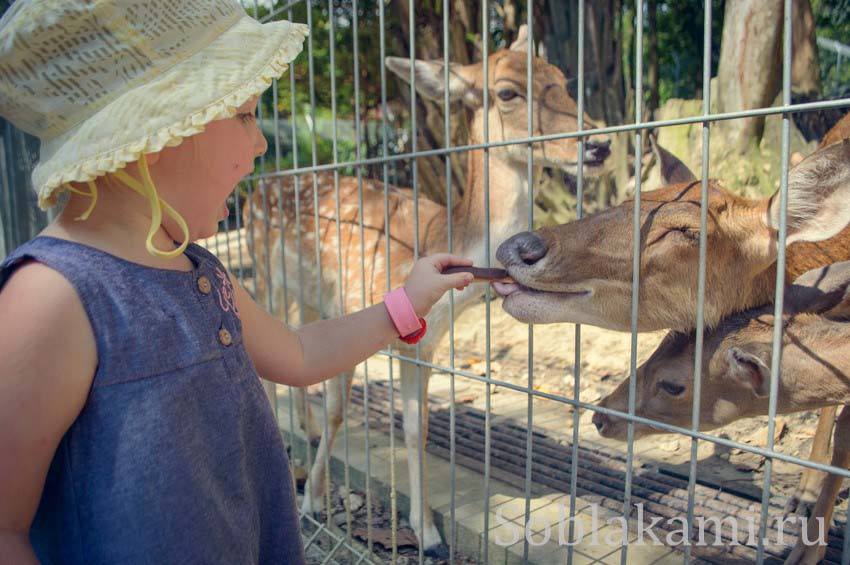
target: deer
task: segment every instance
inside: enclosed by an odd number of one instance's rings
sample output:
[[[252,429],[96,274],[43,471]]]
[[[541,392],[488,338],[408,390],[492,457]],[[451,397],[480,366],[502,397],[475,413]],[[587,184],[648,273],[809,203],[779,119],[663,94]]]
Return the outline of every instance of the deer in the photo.
[[[258,288],[276,295],[277,315],[282,317],[284,287],[290,300],[302,293],[306,321],[322,316],[335,316],[376,303],[390,290],[385,283],[388,274],[391,288],[402,285],[414,261],[416,242],[421,256],[446,251],[451,228],[453,254],[473,259],[476,264],[495,263],[494,250],[485,246],[485,157],[482,149],[469,150],[467,182],[461,198],[452,207],[450,224],[447,207],[425,198],[418,198],[419,234],[414,231],[414,197],[411,189],[385,185],[375,179],[362,179],[363,208],[358,205],[358,179],[351,177],[338,177],[339,208],[337,212],[334,174],[320,174],[280,180],[280,187],[255,191],[250,205],[243,209],[244,222],[252,231],[255,250],[269,244],[268,265],[263,253],[256,253],[255,274],[261,279],[271,271],[271,280],[259,281]],[[488,56],[488,77],[483,78],[483,62],[465,65],[450,64],[448,84],[444,84],[444,62],[387,57],[386,67],[407,82],[412,66],[419,96],[441,102],[447,88],[450,101],[464,104],[470,145],[484,142],[484,119],[489,120],[490,141],[527,138],[527,30],[522,29],[515,43]],[[527,144],[494,147],[489,150],[489,226],[491,239],[498,242],[528,224],[528,191],[534,189],[544,166],[576,174],[580,143],[574,138],[558,138],[532,144],[533,177],[528,179]],[[410,524],[426,556],[446,558],[449,552],[433,522],[426,483],[419,471],[424,462],[428,423],[427,392],[431,368],[402,360],[400,364],[403,424],[410,483]],[[535,55],[533,64],[532,104],[534,135],[577,131],[579,115],[576,102],[568,95],[566,78],[560,70]],[[322,433],[315,461],[310,470],[301,511],[315,513],[323,509],[325,454],[331,449],[349,399],[353,370],[330,381],[327,390],[327,435]],[[426,317],[428,332],[419,343],[420,360],[430,363],[451,323],[449,299],[445,296]],[[585,175],[602,172],[611,142],[605,134],[588,135],[583,152]],[[455,317],[484,297],[486,286],[472,285],[453,295]],[[300,401],[299,425],[307,430],[316,429],[308,403]],[[415,357],[417,349],[400,342],[393,346],[403,358]],[[304,284],[298,289],[299,237]],[[365,252],[365,289],[361,282],[361,245]],[[304,221],[294,222],[296,198]],[[318,283],[317,249],[321,263],[322,282]],[[488,107],[484,106],[483,89],[489,89]],[[362,212],[363,239],[359,231]],[[312,219],[317,210],[318,227]],[[586,125],[594,122],[585,114]],[[338,252],[342,270],[338,272]]]
[[[778,378],[777,413],[789,413],[827,407],[843,407],[834,425],[832,466],[850,469],[850,352],[850,265],[847,261],[812,270],[797,279],[785,290],[782,317],[782,339]],[[699,431],[710,431],[744,418],[768,414],[773,350],[774,306],[762,306],[726,318],[705,335],[702,362],[704,368],[699,409]],[[673,425],[690,428],[692,422],[696,332],[685,333],[672,331],[635,373],[635,414]],[[806,529],[785,563],[814,564],[824,558],[826,546],[814,543],[830,523],[842,481],[840,476],[829,474],[824,482],[806,525]],[[624,419],[596,411],[591,419],[602,437],[626,441],[628,425]],[[629,382],[627,378],[614,391],[599,402],[597,406],[628,412]],[[666,431],[657,427],[636,423],[633,430],[635,439]]]
[[[632,265],[634,198],[621,204],[569,223],[518,233],[499,245],[496,256],[517,284],[494,283],[496,292],[504,297],[502,308],[519,321],[536,324],[569,322],[587,324],[618,331],[631,331]],[[637,332],[665,330],[691,331],[697,323],[699,246],[702,185],[691,172],[689,181],[682,177],[684,164],[667,152],[658,161],[676,169],[661,175],[680,181],[640,195],[641,245]],[[708,216],[704,324],[710,329],[726,316],[774,301],[780,201],[778,192],[762,200],[745,199],[729,191],[718,180],[708,180]],[[845,229],[850,213],[841,190],[831,184],[820,186],[810,181],[848,158],[846,138],[850,137],[850,113],[829,131],[815,152],[789,172],[787,252],[784,277],[787,282],[813,268],[850,259],[850,229]],[[807,467],[786,506],[786,512],[806,513],[816,498],[822,474]],[[826,461],[835,413],[834,408],[822,410],[810,457],[815,461]]]

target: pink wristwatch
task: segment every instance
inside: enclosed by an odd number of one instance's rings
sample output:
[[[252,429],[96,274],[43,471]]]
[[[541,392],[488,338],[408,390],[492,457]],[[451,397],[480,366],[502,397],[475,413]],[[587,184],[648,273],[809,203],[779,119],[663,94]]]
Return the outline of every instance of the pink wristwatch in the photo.
[[[410,344],[417,343],[425,334],[426,326],[424,318],[418,317],[404,288],[400,287],[385,295],[383,300],[392,321],[399,334],[400,339]]]

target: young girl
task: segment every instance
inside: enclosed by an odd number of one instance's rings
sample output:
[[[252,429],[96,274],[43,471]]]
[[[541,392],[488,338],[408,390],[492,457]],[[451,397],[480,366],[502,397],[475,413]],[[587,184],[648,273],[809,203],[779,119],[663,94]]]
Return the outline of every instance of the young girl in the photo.
[[[18,0],[0,22],[0,114],[42,140],[41,158],[32,178],[43,208],[54,204],[60,191],[71,194],[59,217],[36,238],[9,255],[0,268],[0,557],[7,562],[88,563],[302,563],[303,559],[292,481],[279,431],[258,377],[293,386],[314,385],[355,365],[400,336],[421,335],[420,319],[449,288],[462,288],[473,280],[469,274],[441,275],[444,267],[471,263],[446,254],[416,262],[405,287],[388,294],[387,302],[335,320],[321,321],[293,331],[258,306],[211,253],[189,241],[212,235],[227,212],[225,200],[267,145],[253,118],[259,96],[300,51],[307,28],[286,22],[260,24],[246,15],[236,0],[99,0]]]

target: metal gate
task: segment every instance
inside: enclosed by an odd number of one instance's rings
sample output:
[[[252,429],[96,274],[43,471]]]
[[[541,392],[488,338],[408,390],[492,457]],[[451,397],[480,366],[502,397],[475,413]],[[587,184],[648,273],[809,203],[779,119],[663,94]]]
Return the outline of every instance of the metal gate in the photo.
[[[675,125],[702,125],[702,194],[695,376],[692,426],[686,429],[635,415],[635,378],[630,381],[628,413],[612,411],[582,399],[581,326],[574,327],[573,396],[548,392],[535,385],[534,326],[527,327],[527,383],[521,386],[493,376],[492,326],[489,288],[485,300],[483,371],[462,367],[462,352],[455,352],[454,310],[450,307],[449,364],[433,364],[388,348],[362,366],[363,383],[354,385],[352,397],[363,433],[361,445],[350,443],[347,411],[343,427],[343,467],[326,452],[331,473],[340,470],[346,501],[353,484],[365,492],[366,530],[364,543],[355,541],[351,504],[344,505],[344,519],[337,524],[328,510],[324,519],[303,515],[308,557],[317,561],[370,562],[399,559],[399,527],[395,456],[402,415],[398,412],[393,360],[411,362],[448,376],[448,405],[431,411],[431,451],[449,459],[448,512],[441,533],[449,546],[451,562],[501,562],[513,559],[542,562],[649,562],[628,542],[604,554],[588,555],[568,544],[561,553],[536,558],[534,536],[522,536],[514,553],[494,553],[500,546],[493,522],[491,481],[521,478],[524,499],[515,523],[528,525],[532,518],[535,494],[561,492],[565,518],[576,517],[590,498],[610,517],[620,515],[633,532],[642,518],[681,518],[683,532],[691,532],[698,516],[736,517],[755,526],[755,545],[708,550],[695,544],[682,544],[682,555],[667,554],[665,560],[774,561],[790,548],[766,542],[770,533],[771,487],[775,460],[850,477],[850,472],[775,451],[779,355],[772,356],[767,442],[763,448],[698,431],[701,396],[704,298],[706,291],[707,220],[710,128],[717,122],[755,116],[782,116],[779,241],[785,240],[792,113],[849,106],[850,98],[791,104],[791,0],[785,0],[781,105],[738,112],[712,113],[710,108],[712,3],[704,2],[703,109],[698,116],[646,122],[642,113],[644,3],[635,3],[635,122],[588,129],[585,123],[585,0],[577,1],[577,131],[534,136],[532,84],[534,37],[527,36],[527,136],[509,140],[492,139],[486,111],[483,142],[422,151],[417,148],[416,72],[410,67],[409,151],[403,149],[406,132],[390,127],[386,67],[382,65],[380,126],[361,122],[358,17],[358,0],[351,0],[343,17],[336,2],[244,2],[262,20],[284,19],[304,21],[316,34],[328,33],[329,51],[316,55],[311,36],[300,59],[307,63],[306,75],[287,74],[289,100],[279,99],[277,82],[268,93],[272,115],[259,115],[261,126],[272,140],[273,164],[262,158],[259,168],[234,194],[231,217],[223,221],[219,235],[205,242],[248,287],[257,289],[257,264],[271,265],[269,245],[259,249],[248,241],[254,233],[243,224],[242,209],[251,205],[256,187],[290,177],[297,187],[299,176],[332,173],[337,192],[341,173],[354,175],[362,188],[365,170],[379,171],[378,181],[387,186],[392,178],[410,179],[414,198],[419,198],[417,159],[438,156],[444,159],[448,209],[452,203],[452,154],[484,153],[485,217],[489,218],[490,152],[518,145],[526,150],[530,179],[534,160],[533,143],[565,139],[579,140],[578,167],[582,170],[587,139],[594,134],[631,133],[634,147],[641,148],[648,130]],[[0,250],[7,252],[34,235],[47,219],[35,211],[35,197],[28,188],[34,153],[34,142],[5,124],[0,161],[3,176]],[[697,450],[703,442],[765,457],[761,495],[753,500],[699,481]],[[689,441],[691,455],[686,473],[636,466],[633,427],[639,423],[661,428]],[[341,159],[337,109],[336,58],[339,48],[353,51],[355,143],[347,159]],[[482,469],[482,535],[474,544],[459,541],[462,501],[456,487],[456,473],[461,465]],[[629,439],[622,454],[614,453],[579,435],[581,413],[588,411],[604,413],[629,420]],[[304,452],[308,470],[316,448],[297,431],[293,391],[277,391],[274,405],[294,457]],[[328,57],[331,100],[328,162],[320,162],[321,133],[317,116],[315,58]],[[571,409],[568,441],[557,441],[535,424],[534,399],[546,400]],[[638,366],[638,290],[640,286],[640,215],[634,215],[631,341],[628,373],[634,377]],[[492,410],[495,390],[513,392],[525,401],[524,417],[505,418]],[[832,531],[827,560],[850,564],[850,519],[844,517],[843,531]],[[372,517],[381,505],[389,507],[390,549],[378,554]],[[466,383],[479,383],[484,389],[484,411],[469,410],[456,391]],[[773,352],[781,348],[784,278],[776,277]],[[378,156],[364,156],[360,139],[368,126],[381,134]],[[377,468],[387,461],[372,452],[373,434],[387,435],[390,455],[386,474]],[[451,69],[443,66],[445,141],[451,138],[449,86]],[[372,5],[379,12],[379,60],[386,60],[385,2]],[[335,26],[342,20],[353,30],[353,44],[337,47]],[[408,7],[409,52],[416,53],[416,2]],[[443,44],[444,60],[450,60],[449,9],[443,6]],[[313,26],[313,11],[304,7],[325,8],[330,15],[327,30]],[[641,157],[634,158],[636,211],[641,199]],[[491,30],[492,6],[481,2],[482,30]],[[577,218],[581,218],[585,178],[577,174]],[[361,454],[366,471],[355,479],[348,464]],[[489,39],[482,42],[483,76],[488,76]],[[532,190],[528,192],[527,230],[534,229]],[[299,140],[306,126],[310,155],[299,154]],[[370,382],[380,363],[389,380]],[[276,297],[269,287],[262,298],[272,311]],[[784,272],[785,247],[779,245],[778,273]],[[488,248],[501,242],[491,241],[489,220],[483,237]],[[576,539],[575,521],[568,520],[568,542]],[[317,218],[296,215],[299,222],[316,222],[316,242],[319,238]],[[287,123],[277,112],[288,104],[291,114]],[[493,93],[484,88],[480,95],[487,108]],[[647,515],[634,513],[635,500],[642,503]],[[528,10],[527,27],[534,29],[534,10]],[[327,386],[313,400],[327,402]],[[420,230],[417,206],[410,221]],[[419,387],[420,411],[425,391]],[[263,190],[263,207],[271,194]],[[289,169],[280,165],[291,157]],[[418,561],[426,559],[420,546]],[[285,319],[294,326],[304,321]],[[339,247],[337,271],[342,261]]]

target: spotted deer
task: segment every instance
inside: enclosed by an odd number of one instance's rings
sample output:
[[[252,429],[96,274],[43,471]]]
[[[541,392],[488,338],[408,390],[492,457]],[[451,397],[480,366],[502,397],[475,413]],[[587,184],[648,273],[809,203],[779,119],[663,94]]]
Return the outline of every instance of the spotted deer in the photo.
[[[300,178],[298,193],[290,178],[266,191],[264,208],[262,191],[254,192],[252,205],[244,208],[244,219],[253,231],[254,247],[260,252],[268,242],[271,281],[259,280],[259,289],[271,288],[281,316],[283,287],[291,301],[303,294],[306,319],[335,316],[379,302],[387,290],[386,277],[389,272],[390,288],[402,285],[414,261],[414,245],[417,239],[421,256],[447,250],[450,228],[454,254],[473,259],[478,266],[496,260],[484,243],[488,224],[492,241],[498,242],[528,224],[528,193],[537,183],[528,178],[527,145],[508,145],[489,149],[489,218],[485,216],[485,159],[483,150],[468,151],[467,183],[461,199],[452,206],[450,225],[446,207],[424,198],[418,200],[419,233],[414,232],[414,200],[412,190],[388,186],[388,209],[384,209],[384,185],[372,179],[363,180],[363,206],[359,207],[357,178],[339,177],[339,213],[336,204],[333,174],[318,174],[315,188],[312,174]],[[527,138],[527,41],[521,36],[514,45],[489,56],[486,83],[483,75],[483,63],[465,65],[451,64],[448,85],[443,84],[443,62],[387,58],[388,69],[407,81],[412,63],[420,96],[441,102],[447,86],[450,100],[465,104],[469,145],[482,143],[485,117],[489,120],[490,141]],[[428,498],[427,484],[419,474],[428,425],[427,391],[431,368],[404,361],[400,363],[403,422],[411,491],[410,524],[428,556],[444,557],[449,554],[434,524]],[[574,131],[578,128],[577,105],[567,92],[567,82],[561,70],[533,56],[532,112],[535,136]],[[353,372],[348,372],[328,384],[328,436],[323,435],[305,489],[303,511],[315,512],[323,507],[325,451],[332,446],[349,397]],[[533,173],[536,180],[545,165],[575,174],[580,146],[575,138],[549,140],[533,144]],[[420,343],[421,360],[430,363],[451,323],[448,297],[442,298],[427,316],[428,333]],[[595,134],[585,142],[584,174],[598,173],[609,154],[609,138]],[[453,295],[455,316],[482,298],[484,285],[473,285]],[[261,251],[254,269],[258,279],[264,279],[267,267]],[[401,342],[393,345],[402,356],[415,357],[416,349]],[[309,429],[317,429],[307,408],[298,418]],[[361,299],[361,247],[365,264],[365,305]],[[304,286],[298,289],[299,237]],[[318,192],[318,227],[314,222],[314,187]],[[317,284],[316,248],[321,260],[321,281]],[[294,222],[296,198],[300,204],[301,224]],[[484,108],[483,89],[489,89],[489,107]],[[420,383],[422,387],[422,420],[418,403]],[[363,237],[359,230],[362,213]],[[342,272],[336,267],[340,256]]]
[[[503,308],[518,320],[535,324],[565,322],[588,324],[619,331],[631,330],[632,266],[634,199],[573,222],[514,235],[498,247],[497,258],[519,284],[514,285],[496,284],[497,292],[504,296]],[[637,328],[641,332],[668,329],[688,332],[696,326],[700,223],[701,183],[692,178],[641,194],[640,210],[641,246]],[[709,181],[704,323],[711,328],[727,315],[774,301],[779,211],[779,193],[762,200],[751,200],[733,194],[714,179]],[[850,135],[850,114],[846,115],[825,137],[815,154],[789,172],[788,232],[785,277],[787,282],[812,268],[850,259],[850,229],[845,229],[850,211],[840,187],[812,181],[840,167]],[[803,511],[816,498],[822,473],[806,469],[786,511]],[[814,461],[826,461],[835,409],[822,410],[811,455]],[[681,163],[675,160],[679,176]]]
[[[835,424],[832,466],[850,468],[850,309],[850,262],[842,262],[807,272],[786,289],[782,319],[782,340],[776,413],[788,413],[825,407],[844,406]],[[774,306],[763,306],[726,318],[705,335],[702,363],[703,370],[699,414],[699,430],[708,431],[744,418],[768,414],[773,349]],[[637,368],[635,379],[635,414],[689,429],[692,422],[696,333],[669,333],[647,361]],[[829,525],[842,478],[830,474],[824,482],[806,525],[807,529],[786,562],[813,564],[823,559],[826,547],[811,543],[823,537]],[[628,425],[624,419],[598,412],[592,417],[601,436],[626,441]],[[623,412],[628,412],[629,379],[599,402],[599,406]],[[662,428],[635,423],[634,438],[665,432]]]

